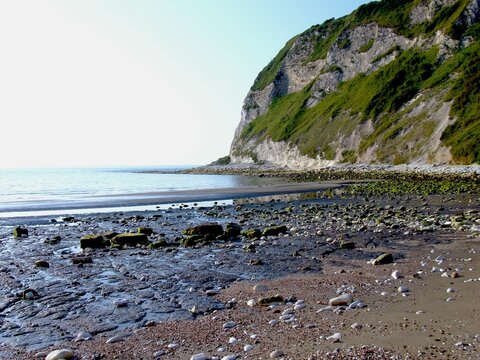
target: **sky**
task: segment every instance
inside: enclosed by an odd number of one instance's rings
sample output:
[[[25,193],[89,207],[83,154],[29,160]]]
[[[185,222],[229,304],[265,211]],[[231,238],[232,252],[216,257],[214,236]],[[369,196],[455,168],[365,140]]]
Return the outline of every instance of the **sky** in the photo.
[[[0,0],[0,168],[34,167],[186,165],[205,164],[228,154],[234,131],[239,122],[242,103],[255,78],[290,38],[316,24],[348,14],[367,1],[357,0],[326,1],[322,0],[6,0]]]

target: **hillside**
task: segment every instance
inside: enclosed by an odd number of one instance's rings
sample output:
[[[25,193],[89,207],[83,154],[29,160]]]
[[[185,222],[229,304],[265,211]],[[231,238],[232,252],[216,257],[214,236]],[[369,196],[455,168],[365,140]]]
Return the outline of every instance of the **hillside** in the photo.
[[[244,101],[240,123],[236,130],[230,153],[232,163],[268,161],[278,165],[296,168],[314,167],[338,163],[396,164],[411,163],[442,164],[463,164],[480,163],[480,57],[479,38],[480,0],[384,0],[363,5],[350,15],[314,26],[288,41],[285,46],[259,74]]]

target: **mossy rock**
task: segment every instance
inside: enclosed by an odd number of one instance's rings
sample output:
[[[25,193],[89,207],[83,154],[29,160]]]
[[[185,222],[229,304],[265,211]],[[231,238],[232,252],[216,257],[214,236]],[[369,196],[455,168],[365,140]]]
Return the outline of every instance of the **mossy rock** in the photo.
[[[81,238],[80,241],[80,247],[81,249],[90,248],[95,249],[104,248],[108,246],[109,244],[102,235],[98,234],[89,234],[91,235],[86,235]]]
[[[208,242],[208,240],[206,236],[202,235],[190,235],[180,240],[180,244],[185,247],[192,247],[202,243]]]
[[[235,223],[227,223],[225,227],[225,230],[224,235],[228,238],[234,238],[238,237],[241,233],[242,229],[240,225]]]
[[[127,246],[134,247],[138,245],[148,245],[148,238],[146,234],[136,233],[124,233],[118,235],[111,239],[111,246]]]
[[[151,249],[156,249],[163,248],[169,246],[168,242],[164,239],[160,239],[155,242],[150,244],[148,247]]]
[[[262,235],[261,231],[258,229],[248,229],[250,230],[245,230],[241,232],[241,234],[251,239],[260,238]]]
[[[114,231],[108,231],[110,232],[106,232],[101,234],[105,239],[110,240],[116,236],[118,235],[118,233]]]
[[[281,225],[277,226],[274,226],[265,228],[262,233],[263,236],[276,236],[280,234],[281,233],[285,234],[287,231],[287,226],[285,225]]]
[[[28,234],[28,229],[19,226],[14,228],[13,233],[14,238],[28,237],[29,233]]]
[[[137,229],[137,233],[142,234],[144,234],[148,236],[148,235],[152,235],[153,234],[153,230],[151,228],[145,227],[140,227]]]
[[[389,264],[394,262],[393,255],[388,253],[386,253],[379,256],[373,261],[373,265],[380,265]]]
[[[269,297],[261,298],[258,300],[258,304],[261,305],[266,306],[275,303],[282,303],[284,302],[284,298],[280,295],[279,294]]]
[[[183,232],[186,235],[200,235],[204,236],[207,240],[213,240],[218,236],[223,235],[224,231],[222,226],[216,223],[204,223],[206,224],[202,224],[185,229]]]
[[[340,248],[343,249],[354,249],[355,247],[355,243],[353,242],[348,242],[342,241],[340,244]]]

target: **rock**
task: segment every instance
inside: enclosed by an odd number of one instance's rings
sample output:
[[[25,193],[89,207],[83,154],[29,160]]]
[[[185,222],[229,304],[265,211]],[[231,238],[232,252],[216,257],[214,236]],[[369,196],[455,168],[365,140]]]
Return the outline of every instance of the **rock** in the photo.
[[[242,231],[241,234],[249,238],[250,239],[254,239],[259,238],[262,236],[262,232],[258,229],[249,229],[251,230]]]
[[[454,271],[455,272],[452,272],[450,276],[453,278],[459,278],[461,276],[458,272]]]
[[[254,345],[248,344],[244,346],[244,352],[248,352],[254,349],[255,347]]]
[[[398,279],[403,278],[403,276],[400,272],[399,270],[396,270],[392,272],[391,277],[394,279]]]
[[[284,352],[280,350],[275,350],[270,353],[270,358],[274,359],[277,358],[282,357],[284,356]]]
[[[113,303],[115,307],[121,308],[129,306],[128,305],[128,300],[126,299],[115,299]]]
[[[200,354],[196,354],[190,357],[190,360],[207,360],[208,358],[208,356],[203,353],[198,353]]]
[[[64,359],[65,360],[72,359],[74,356],[74,354],[72,350],[68,349],[61,349],[59,350],[55,350],[51,352],[46,356],[45,360],[60,360]]]
[[[331,341],[336,342],[340,342],[341,338],[342,338],[342,334],[338,332],[330,336],[325,339]]]
[[[284,298],[280,295],[277,294],[277,295],[269,297],[264,298],[260,298],[258,301],[258,304],[263,306],[272,304],[273,303],[282,303],[284,302]]]
[[[393,263],[394,261],[392,254],[386,253],[379,256],[373,261],[373,265],[381,265]]]
[[[37,267],[44,268],[49,268],[50,266],[50,264],[46,261],[42,260],[38,260],[35,262],[35,266]]]
[[[447,294],[448,293],[456,292],[456,289],[452,288],[448,288],[447,290]]]
[[[238,339],[234,337],[230,337],[229,340],[229,344],[230,344],[234,345],[238,343]]]
[[[160,239],[151,244],[150,243],[148,247],[151,249],[157,249],[169,246],[168,242],[164,239]]]
[[[118,233],[114,231],[107,231],[109,232],[105,232],[101,234],[104,238],[110,240],[116,236],[118,235]]]
[[[146,227],[140,227],[137,229],[137,233],[142,234],[144,234],[148,236],[153,234],[153,229]]]
[[[119,335],[109,338],[106,342],[106,344],[110,344],[119,342],[124,341],[125,337],[125,335]]]
[[[257,284],[253,287],[253,291],[256,292],[264,292],[268,291],[268,286],[263,284]]]
[[[39,296],[36,290],[30,288],[25,290],[22,293],[22,298],[25,300],[32,300]]]
[[[76,219],[72,216],[66,216],[68,217],[64,217],[63,216],[62,221],[67,222],[71,222],[75,220]]]
[[[92,257],[88,256],[76,256],[71,258],[72,264],[76,265],[85,264],[89,264],[93,263],[93,261]]]
[[[14,238],[28,237],[29,233],[28,234],[28,229],[19,226],[14,228],[13,233]]]
[[[274,226],[265,228],[262,233],[263,236],[277,236],[282,233],[284,234],[287,232],[287,228],[286,225],[280,225],[278,226]]]
[[[96,234],[90,234],[92,235],[87,235],[82,237],[80,240],[80,248],[83,249],[90,248],[95,249],[107,247],[109,244],[107,240],[106,242],[104,238],[102,235]]]
[[[227,223],[225,226],[225,230],[224,235],[228,238],[232,239],[238,237],[241,233],[242,229],[240,225],[235,223]]]
[[[116,235],[115,237],[110,240],[111,244],[111,246],[127,246],[134,247],[138,245],[145,245],[149,244],[147,235],[139,233],[124,233],[122,234]]]
[[[252,243],[244,246],[243,246],[242,250],[245,252],[251,253],[255,253],[256,252],[256,248],[254,244]]]
[[[231,355],[227,355],[221,358],[221,360],[236,360],[239,356],[236,354],[229,354]]]
[[[186,235],[202,235],[208,240],[213,240],[218,236],[223,235],[224,232],[222,226],[216,223],[206,223],[200,225],[194,226],[186,229],[182,232]]]
[[[342,241],[339,246],[342,249],[354,249],[355,247],[355,243],[353,242],[348,242]]]
[[[252,307],[256,305],[256,301],[253,299],[249,299],[246,304],[251,307]]]
[[[397,291],[400,293],[405,293],[409,292],[409,289],[408,288],[404,286],[399,286],[401,287],[398,287]]]
[[[332,306],[346,306],[350,304],[353,300],[353,295],[349,294],[344,294],[337,297],[333,298],[329,300],[329,305]]]
[[[84,341],[91,340],[93,338],[91,334],[85,331],[81,331],[77,336],[75,340],[76,342],[80,341]]]
[[[223,329],[230,329],[234,328],[237,324],[237,323],[233,321],[230,321],[223,324]]]

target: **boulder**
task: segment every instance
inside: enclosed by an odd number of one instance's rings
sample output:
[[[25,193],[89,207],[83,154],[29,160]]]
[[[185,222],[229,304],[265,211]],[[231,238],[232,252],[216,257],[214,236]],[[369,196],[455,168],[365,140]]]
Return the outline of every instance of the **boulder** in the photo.
[[[136,233],[125,233],[117,235],[110,240],[111,246],[127,246],[134,247],[138,245],[148,245],[149,242],[146,234]]]
[[[81,238],[80,241],[80,248],[83,249],[88,248],[97,249],[106,247],[110,244],[106,241],[102,235],[98,234],[89,234],[91,235],[86,235]]]
[[[381,265],[393,263],[394,261],[392,254],[386,253],[379,256],[373,261],[373,265]]]
[[[14,228],[13,233],[14,238],[28,237],[29,233],[28,234],[28,229],[19,226]]]
[[[223,235],[224,232],[222,226],[216,223],[204,223],[206,224],[202,224],[185,229],[183,232],[186,235],[202,235],[208,240],[213,240],[218,236]]]
[[[261,231],[258,229],[248,229],[250,230],[245,230],[241,232],[241,234],[251,239],[260,238],[262,235]]]
[[[235,223],[227,223],[225,227],[225,231],[224,235],[228,238],[234,238],[238,237],[241,233],[242,229],[241,226]]]
[[[287,226],[285,225],[281,225],[277,226],[274,226],[265,228],[262,233],[263,236],[276,236],[280,234],[281,233],[285,234],[287,231]]]
[[[156,249],[166,247],[169,245],[167,241],[164,239],[160,239],[155,242],[150,244],[148,247],[151,249]]]

